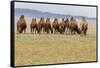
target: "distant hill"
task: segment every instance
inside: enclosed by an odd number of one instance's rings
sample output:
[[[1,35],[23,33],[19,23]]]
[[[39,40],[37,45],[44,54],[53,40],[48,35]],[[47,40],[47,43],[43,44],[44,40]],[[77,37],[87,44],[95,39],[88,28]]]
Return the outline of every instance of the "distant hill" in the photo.
[[[39,18],[44,17],[48,18],[46,17],[53,18],[67,18],[73,16],[71,15],[70,15],[57,14],[46,12],[44,12],[36,10],[30,9],[26,9],[16,8],[15,11],[15,16],[18,17],[23,14],[25,17],[34,17]],[[72,17],[79,18],[80,18],[80,16],[74,16]],[[91,17],[91,19],[92,19],[92,18]],[[93,17],[93,19],[94,19],[94,18]]]

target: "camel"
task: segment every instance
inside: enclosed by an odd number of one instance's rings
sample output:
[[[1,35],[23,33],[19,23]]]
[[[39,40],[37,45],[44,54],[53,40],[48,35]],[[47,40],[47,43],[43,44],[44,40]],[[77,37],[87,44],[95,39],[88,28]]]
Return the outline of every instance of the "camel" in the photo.
[[[45,25],[44,18],[42,16],[38,24],[39,28],[39,32],[42,33],[40,32],[45,32]]]
[[[25,15],[21,15],[17,23],[17,33],[23,33],[23,30],[25,34],[26,33],[26,29],[27,27],[26,22],[24,16]]]
[[[60,34],[63,34],[65,31],[65,26],[64,17],[61,22],[59,24],[59,28]]]
[[[70,21],[68,23],[68,27],[70,31],[71,34],[75,34],[76,33],[80,34],[81,33],[80,28],[79,28],[76,20],[72,17],[71,17]]]
[[[38,31],[37,26],[37,22],[35,18],[33,18],[31,24],[30,23],[31,33],[36,33],[37,29]]]
[[[45,24],[45,30],[47,33],[48,35],[49,31],[51,31],[52,34],[53,32],[53,30],[51,26],[50,18],[47,18]]]
[[[80,24],[81,30],[81,34],[82,32],[85,36],[87,34],[88,24],[88,23],[85,18],[86,17],[82,17],[82,20]]]
[[[55,33],[59,31],[59,26],[58,19],[56,17],[53,22],[53,30],[54,28],[53,33]]]

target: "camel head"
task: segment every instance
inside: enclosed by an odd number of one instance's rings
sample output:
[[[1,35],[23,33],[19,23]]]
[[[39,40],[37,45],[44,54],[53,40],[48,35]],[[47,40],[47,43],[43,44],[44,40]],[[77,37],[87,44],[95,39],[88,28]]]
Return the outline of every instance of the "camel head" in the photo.
[[[74,18],[72,16],[70,20],[73,20]]]
[[[69,21],[68,17],[65,21],[65,23],[68,23]]]
[[[21,14],[20,19],[24,19],[24,15],[22,15]]]
[[[55,18],[55,21],[57,21],[57,18]]]
[[[85,17],[82,17],[82,20],[85,21],[86,21]]]
[[[47,21],[50,21],[50,18],[47,18]]]

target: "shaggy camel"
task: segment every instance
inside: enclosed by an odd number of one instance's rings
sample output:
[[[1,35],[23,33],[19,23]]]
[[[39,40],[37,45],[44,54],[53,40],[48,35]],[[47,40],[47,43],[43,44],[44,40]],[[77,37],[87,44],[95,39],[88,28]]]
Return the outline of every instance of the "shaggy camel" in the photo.
[[[26,29],[27,27],[26,22],[24,18],[24,15],[21,15],[17,23],[17,33],[23,33],[23,30],[25,34],[26,33]]]
[[[65,22],[65,26],[64,29],[66,33],[67,33],[67,32],[69,29],[68,25],[69,19],[68,18],[63,22]]]
[[[82,20],[80,24],[81,30],[81,34],[82,32],[85,36],[87,34],[88,24],[88,23],[85,18],[86,17],[82,17]]]
[[[59,24],[59,28],[60,34],[63,34],[65,31],[65,26],[64,17],[61,22]]]
[[[53,33],[53,29],[52,29],[50,20],[51,19],[47,18],[45,24],[45,30],[47,33],[48,34],[50,30],[52,34]]]
[[[80,28],[79,28],[76,20],[72,17],[71,17],[70,21],[68,23],[68,28],[70,29],[70,33],[73,34],[75,34],[75,32],[79,34],[81,34]]]
[[[53,33],[55,33],[59,31],[59,25],[58,20],[59,19],[55,18],[52,25],[53,25],[53,30],[54,28]]]
[[[31,24],[30,25],[31,33],[36,33],[37,29],[38,31],[37,26],[37,22],[35,18],[33,18]]]
[[[44,18],[41,17],[41,18],[38,24],[39,28],[39,32],[42,33],[40,32],[45,32],[45,25]]]

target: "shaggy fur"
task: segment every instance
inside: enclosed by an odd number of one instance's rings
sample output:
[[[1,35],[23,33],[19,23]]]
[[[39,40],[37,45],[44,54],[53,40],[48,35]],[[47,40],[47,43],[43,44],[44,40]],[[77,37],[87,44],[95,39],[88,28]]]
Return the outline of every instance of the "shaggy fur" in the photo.
[[[17,23],[17,33],[23,33],[23,30],[25,34],[26,33],[26,29],[27,27],[26,22],[24,18],[24,15],[21,15]]]
[[[87,34],[88,24],[88,23],[85,18],[86,17],[82,17],[82,20],[80,24],[81,30],[81,34],[82,32],[85,36]]]

